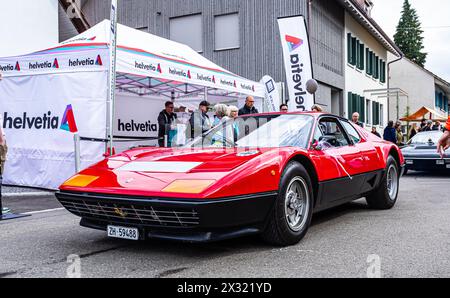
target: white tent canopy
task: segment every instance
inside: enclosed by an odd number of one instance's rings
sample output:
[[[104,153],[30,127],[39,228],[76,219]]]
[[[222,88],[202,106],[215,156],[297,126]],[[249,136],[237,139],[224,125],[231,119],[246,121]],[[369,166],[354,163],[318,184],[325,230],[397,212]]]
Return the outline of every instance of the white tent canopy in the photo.
[[[72,129],[67,121],[67,111],[72,111],[80,136],[103,139],[107,137],[109,118],[107,100],[108,95],[109,32],[110,22],[105,20],[84,33],[54,47],[24,56],[0,58],[0,71],[2,75],[0,82],[0,110],[10,149],[4,177],[5,184],[50,188],[55,188],[74,173],[74,156],[73,135],[65,130]],[[163,107],[163,101],[171,100],[193,107],[205,98],[212,102],[241,102],[246,96],[251,95],[258,99],[264,98],[264,85],[236,75],[211,62],[188,46],[118,24],[117,59],[117,103],[114,124],[115,135],[143,137],[153,137],[157,135],[156,118]],[[100,160],[105,149],[104,144],[85,142],[81,148],[81,159],[83,168]]]
[[[118,24],[117,70],[118,74],[117,83],[118,89],[125,90],[137,95],[162,95],[168,98],[178,97],[204,91],[204,87],[212,88],[211,94],[215,94],[228,96],[251,95],[260,98],[264,98],[264,87],[260,83],[245,79],[230,72],[208,60],[188,46],[125,26]],[[110,24],[109,20],[104,20],[87,31],[52,48],[29,55],[21,57],[0,58],[0,65],[8,65],[9,67],[2,69],[4,77],[93,70],[108,63],[107,57],[109,40]],[[46,64],[41,65],[34,63],[37,58],[48,57]],[[70,63],[63,59],[71,59]],[[63,61],[58,60],[59,56]],[[17,65],[20,71],[16,69]]]

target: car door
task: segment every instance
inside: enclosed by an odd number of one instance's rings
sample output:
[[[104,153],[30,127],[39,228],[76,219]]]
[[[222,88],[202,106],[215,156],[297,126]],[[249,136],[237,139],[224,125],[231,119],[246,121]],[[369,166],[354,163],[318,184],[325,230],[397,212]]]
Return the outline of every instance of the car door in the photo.
[[[371,191],[375,186],[382,173],[383,168],[379,168],[383,163],[380,162],[380,158],[384,155],[380,152],[375,147],[372,142],[369,142],[363,133],[359,133],[357,129],[350,123],[346,120],[341,120],[341,122],[354,145],[360,150],[362,157],[363,163],[363,167],[361,170],[361,174],[365,176],[365,180],[361,188],[361,193],[365,193]]]
[[[363,159],[359,148],[352,142],[338,118],[327,116],[319,119],[319,124],[316,130],[315,141],[318,141],[318,150],[314,150],[313,157],[320,170],[321,190],[321,205],[329,205],[337,202],[354,199],[354,197],[359,195],[364,179],[361,175],[363,168]]]

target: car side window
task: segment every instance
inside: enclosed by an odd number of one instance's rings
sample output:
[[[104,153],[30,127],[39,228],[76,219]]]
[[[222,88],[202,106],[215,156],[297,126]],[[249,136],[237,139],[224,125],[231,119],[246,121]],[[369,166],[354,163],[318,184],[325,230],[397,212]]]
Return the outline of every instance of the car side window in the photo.
[[[355,128],[349,123],[345,121],[341,121],[341,122],[345,129],[351,139],[353,143],[353,144],[357,144],[361,142],[361,137]]]
[[[349,141],[342,127],[337,119],[333,118],[324,118],[319,121],[319,125],[320,129],[323,134],[319,139],[319,142],[322,148],[326,149],[329,148],[337,148],[347,146],[349,145]]]
[[[319,142],[320,139],[324,134],[321,127],[319,126],[321,125],[317,125],[315,129],[313,142]]]

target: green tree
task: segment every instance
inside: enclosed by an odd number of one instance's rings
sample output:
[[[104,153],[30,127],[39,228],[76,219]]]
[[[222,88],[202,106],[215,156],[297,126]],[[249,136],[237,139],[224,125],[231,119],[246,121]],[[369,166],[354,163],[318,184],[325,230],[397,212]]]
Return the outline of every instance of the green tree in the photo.
[[[397,27],[396,33],[394,36],[394,41],[403,52],[407,58],[424,67],[427,57],[427,53],[423,52],[424,47],[423,42],[424,39],[422,35],[424,31],[421,28],[421,23],[418,16],[417,11],[411,7],[409,0],[405,0],[403,5],[403,9],[401,18]]]

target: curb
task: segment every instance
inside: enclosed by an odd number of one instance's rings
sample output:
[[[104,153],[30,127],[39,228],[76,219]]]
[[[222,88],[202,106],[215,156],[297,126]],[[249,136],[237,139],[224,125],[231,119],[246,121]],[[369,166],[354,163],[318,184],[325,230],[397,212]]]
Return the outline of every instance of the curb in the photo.
[[[34,198],[45,197],[54,196],[54,193],[52,192],[25,192],[23,193],[6,193],[2,194],[2,198]]]

